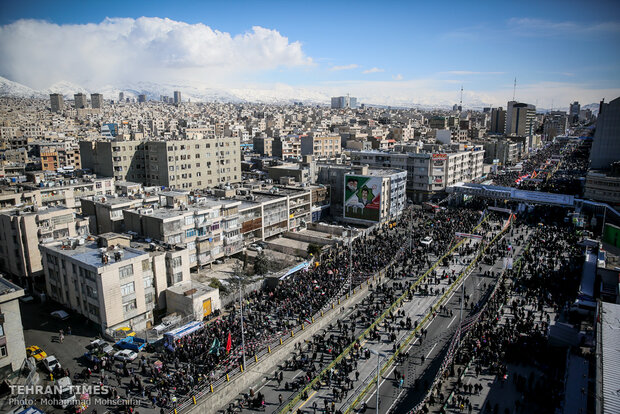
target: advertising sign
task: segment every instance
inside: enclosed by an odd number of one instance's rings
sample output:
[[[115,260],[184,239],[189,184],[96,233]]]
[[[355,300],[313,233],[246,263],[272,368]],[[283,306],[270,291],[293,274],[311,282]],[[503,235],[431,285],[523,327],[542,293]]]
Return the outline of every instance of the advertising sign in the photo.
[[[344,217],[378,222],[380,219],[380,213],[382,178],[371,176],[345,175],[344,204]]]
[[[436,161],[441,160],[443,161],[447,160],[447,154],[445,153],[433,153],[432,156],[433,161]]]

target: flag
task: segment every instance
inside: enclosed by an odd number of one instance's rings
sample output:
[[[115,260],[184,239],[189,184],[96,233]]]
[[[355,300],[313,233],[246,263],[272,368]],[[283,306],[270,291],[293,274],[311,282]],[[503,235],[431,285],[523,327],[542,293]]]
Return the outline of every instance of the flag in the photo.
[[[229,331],[227,342],[226,348],[226,352],[229,353],[231,349],[232,345],[231,334]]]
[[[306,318],[305,321],[306,322],[309,324],[312,324],[312,320],[310,318]]]
[[[214,353],[219,356],[219,351],[220,343],[218,339],[216,338],[215,338],[211,347],[208,353],[210,354],[214,354]]]

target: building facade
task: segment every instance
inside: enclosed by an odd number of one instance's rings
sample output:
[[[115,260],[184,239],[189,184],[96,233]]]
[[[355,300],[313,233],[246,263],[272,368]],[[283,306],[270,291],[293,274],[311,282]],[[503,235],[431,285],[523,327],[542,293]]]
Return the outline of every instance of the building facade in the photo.
[[[20,297],[24,296],[24,290],[18,286],[5,279],[0,276],[0,377],[7,378],[11,373],[20,369],[26,357],[25,344],[22,325],[19,301]]]
[[[129,237],[109,233],[99,236],[98,241],[84,240],[65,241],[41,245],[47,294],[54,300],[99,325],[102,332],[110,334],[117,328],[126,327],[136,330],[143,330],[151,327],[153,320],[153,309],[165,309],[165,290],[173,284],[190,279],[186,251],[163,251],[156,249],[149,251],[143,249],[130,247]]]

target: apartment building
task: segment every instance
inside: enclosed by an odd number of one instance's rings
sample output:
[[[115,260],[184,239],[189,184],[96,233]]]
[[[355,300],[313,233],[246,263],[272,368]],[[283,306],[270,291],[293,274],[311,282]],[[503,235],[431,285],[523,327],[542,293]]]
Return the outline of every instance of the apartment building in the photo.
[[[67,178],[63,176],[59,176],[54,178],[47,178],[43,175],[33,175],[33,182],[27,182],[19,184],[24,194],[34,193],[32,198],[34,205],[46,207],[63,206],[80,209],[81,203],[81,198],[92,196],[112,195],[115,190],[113,178],[107,177],[84,176],[80,178]]]
[[[155,193],[145,192],[136,196],[132,195],[123,197],[116,194],[109,196],[97,196],[89,198],[85,198],[81,200],[82,214],[89,219],[91,233],[96,234],[108,233],[109,232],[121,233],[125,231],[124,215],[123,212],[125,210],[138,208],[145,204],[157,203],[160,197]]]
[[[151,328],[153,320],[153,309],[165,309],[165,289],[176,283],[190,280],[189,269],[186,250],[161,250],[156,247],[147,250],[141,246],[132,247],[129,236],[112,233],[108,233],[99,236],[97,240],[88,240],[82,239],[50,243],[41,245],[47,294],[60,304],[84,316],[98,325],[103,333],[111,334],[115,329],[127,326],[137,331]]]
[[[78,145],[73,143],[63,143],[60,145],[43,145],[40,147],[41,169],[44,171],[54,171],[66,169],[69,170],[76,170],[81,169],[81,159]]]
[[[301,137],[301,155],[313,155],[314,157],[329,158],[339,157],[341,153],[341,139],[339,135],[333,136],[317,136],[313,135],[306,135]]]
[[[0,377],[7,378],[11,373],[20,369],[26,357],[24,336],[19,303],[19,298],[24,296],[24,290],[18,286],[5,279],[0,276]]]
[[[615,207],[620,206],[620,165],[616,165],[611,171],[591,170],[587,173],[584,194],[584,198],[607,203]]]
[[[88,234],[88,220],[78,217],[74,209],[60,206],[51,208],[42,207],[21,209],[0,212],[0,269],[4,272],[15,276],[25,283],[31,284],[33,279],[42,275],[43,270],[38,246],[40,242],[70,237],[76,237]]]
[[[279,136],[274,138],[272,145],[272,156],[283,159],[292,158],[300,158],[302,154],[301,149],[301,138],[297,135],[288,135],[283,137]]]
[[[231,255],[241,251],[243,247],[239,217],[239,207],[242,202],[235,200],[217,200],[204,197],[196,197],[194,204],[188,206],[188,196],[184,192],[171,192],[160,193],[160,203],[151,205],[144,204],[142,207],[124,211],[125,229],[141,236],[170,245],[183,246],[188,252],[188,261],[190,267],[206,265],[221,257]]]
[[[406,205],[406,185],[407,175],[406,171],[394,169],[372,169],[364,166],[359,173],[348,173],[344,175],[343,189],[344,193],[343,218],[345,222],[364,224],[373,223],[384,223],[399,217]]]
[[[382,152],[378,151],[352,151],[351,156],[353,165],[367,165],[378,168],[383,167],[405,169],[407,173],[407,190],[412,200],[419,202],[427,200],[437,193],[445,191],[446,186],[459,182],[470,182],[482,176],[483,172],[484,151],[481,146],[475,146],[472,151],[441,152],[408,154]]]
[[[267,156],[271,157],[273,154],[273,143],[274,139],[271,137],[254,137],[252,141],[253,143],[253,152],[263,156]]]
[[[84,168],[89,168],[98,174],[115,177],[118,181],[127,181],[140,182],[149,186],[161,186],[176,189],[191,189],[215,186],[222,183],[233,183],[241,181],[240,141],[238,137],[224,137],[216,139],[194,139],[131,141],[118,140],[108,141],[88,141],[79,143]]]

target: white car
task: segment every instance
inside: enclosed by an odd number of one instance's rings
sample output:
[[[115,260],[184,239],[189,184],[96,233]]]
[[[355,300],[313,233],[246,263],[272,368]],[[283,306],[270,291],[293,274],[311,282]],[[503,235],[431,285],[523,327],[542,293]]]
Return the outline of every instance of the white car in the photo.
[[[127,349],[116,352],[114,355],[114,358],[121,361],[130,362],[136,359],[138,355],[136,352]]]
[[[432,238],[430,236],[426,236],[421,242],[422,245],[428,247],[432,242]]]
[[[43,359],[42,363],[48,372],[52,372],[56,370],[57,369],[61,368],[61,365],[59,361],[52,355],[51,355]]]

